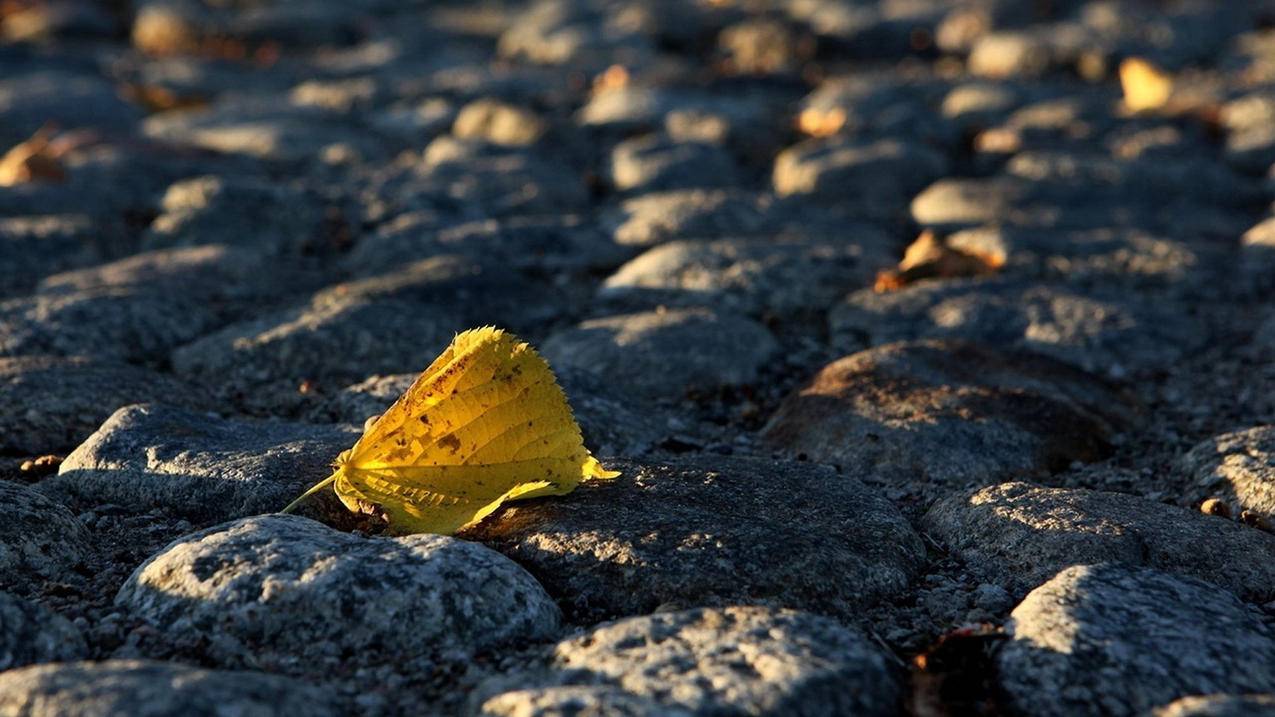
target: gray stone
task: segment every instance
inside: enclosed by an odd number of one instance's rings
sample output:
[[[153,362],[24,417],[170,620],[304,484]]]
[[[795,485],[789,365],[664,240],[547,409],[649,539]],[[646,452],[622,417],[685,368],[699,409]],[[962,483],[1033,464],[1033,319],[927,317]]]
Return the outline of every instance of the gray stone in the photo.
[[[1072,149],[1065,151],[1020,151],[1005,166],[1006,175],[1030,181],[1030,194],[1035,201],[1058,203],[1081,210],[1087,201],[1117,201],[1129,207],[1160,207],[1165,200],[1188,206],[1246,208],[1263,197],[1256,185],[1220,161],[1197,152],[1170,154],[1163,156],[1116,158],[1105,152]],[[1203,186],[1194,192],[1188,186],[1194,180]]]
[[[1221,109],[1221,121],[1227,132],[1226,141],[1226,155],[1228,160],[1239,168],[1251,172],[1265,172],[1275,160],[1275,94],[1268,92],[1254,92],[1229,101]]]
[[[534,144],[548,129],[547,123],[529,109],[490,99],[482,99],[467,104],[459,112],[452,127],[452,133],[460,139],[477,139],[501,145],[518,146]]]
[[[1259,185],[1238,175],[1216,161],[1193,154],[1172,157],[1152,156],[1120,160],[1096,154],[1088,147],[1052,147],[1053,139],[1046,143],[1048,151],[1020,151],[1018,145],[1028,141],[1015,136],[1011,150],[1017,152],[1008,165],[1009,173],[987,178],[941,179],[914,196],[910,208],[913,220],[923,225],[941,230],[980,225],[997,225],[1052,229],[1098,229],[1116,227],[1135,229],[1188,240],[1203,238],[1231,239],[1250,225],[1245,205],[1260,201]],[[1198,194],[1187,188],[1196,179],[1207,183],[1211,189]],[[1172,201],[1183,210],[1169,214],[1161,211],[1164,201]]]
[[[269,717],[301,714],[328,717],[340,714],[329,691],[283,677],[252,672],[205,670],[178,664],[131,660],[109,660],[101,662],[81,662],[36,666],[0,673],[0,713],[22,717],[185,717],[200,715],[240,715],[244,717]]]
[[[366,276],[395,271],[426,256],[445,254],[460,254],[476,258],[499,256],[505,266],[534,271],[554,270],[577,271],[609,270],[631,258],[636,249],[618,245],[607,232],[579,216],[515,217],[504,219],[487,219],[454,223],[434,212],[420,211],[400,215],[378,227],[373,233],[363,236],[341,262],[355,275]]]
[[[968,61],[968,70],[975,75],[993,78],[1022,77],[1037,77],[1045,73],[1051,65],[1051,50],[1040,38],[1027,33],[998,32],[984,35],[973,45]]]
[[[1013,636],[996,657],[1000,687],[1008,697],[1010,710],[1022,715],[1136,715],[1194,694],[1268,692],[1275,690],[1275,637],[1265,622],[1229,592],[1200,581],[1129,566],[1102,564],[1067,568],[1028,595],[1013,612],[1008,628]]]
[[[838,134],[860,140],[885,139],[907,140],[935,147],[954,147],[959,135],[956,125],[935,111],[951,87],[950,79],[937,79],[922,72],[916,75],[886,70],[861,70],[857,68],[852,74],[828,78],[800,103],[799,112],[840,119],[835,129]],[[833,10],[835,6],[823,4],[824,9]]]
[[[624,201],[605,221],[612,229],[615,240],[620,244],[647,246],[679,238],[698,239],[757,235],[768,227],[765,198],[759,195],[735,190],[682,190],[647,194]]]
[[[1027,195],[1025,185],[1022,181],[998,177],[992,179],[958,178],[941,179],[923,190],[912,199],[910,206],[911,217],[919,224],[944,228],[1006,223],[1007,218],[1017,218],[1010,209]]]
[[[82,659],[87,656],[87,646],[83,636],[78,629],[63,617],[40,605],[0,591],[0,672],[31,664]]]
[[[608,617],[649,613],[657,608],[746,604],[766,604],[854,618],[863,607],[901,595],[924,561],[924,549],[915,534],[892,504],[854,478],[805,464],[716,456],[679,459],[665,463],[604,460],[606,466],[622,473],[617,479],[583,484],[572,493],[556,499],[511,504],[467,533],[467,537],[490,544],[526,566],[582,623]]]
[[[544,682],[602,686],[608,699],[616,692],[655,703],[664,710],[643,709],[630,714],[663,714],[683,712],[696,715],[896,715],[901,696],[901,681],[885,653],[865,635],[829,619],[794,611],[751,607],[730,607],[717,609],[704,608],[632,618],[600,626],[556,645],[546,674],[540,677]],[[520,701],[529,708],[537,697],[554,693],[552,687],[520,698],[516,692],[486,702],[485,714],[500,714],[491,708]],[[507,709],[503,714],[522,714]]]
[[[0,298],[30,293],[41,279],[57,272],[87,266],[102,260],[105,247],[101,246],[94,235],[91,219],[85,215],[66,215],[21,216],[0,218],[0,254],[6,258],[0,266]]]
[[[984,343],[994,347],[1025,349],[1051,356],[1084,369],[1117,378],[1166,368],[1190,351],[1205,344],[1209,336],[1204,327],[1188,314],[1185,307],[1169,301],[1149,301],[1127,294],[1098,289],[1088,290],[1008,278],[990,278],[918,283],[892,293],[876,293],[868,288],[851,294],[829,314],[830,328],[839,344],[853,347],[920,338],[953,338]]]
[[[293,87],[287,95],[291,103],[300,107],[315,107],[345,114],[365,111],[374,106],[384,99],[384,93],[374,77],[351,77],[331,80],[307,80]]]
[[[847,228],[845,240],[792,240],[765,238],[723,239],[709,241],[677,240],[654,247],[622,266],[604,282],[599,298],[631,307],[706,305],[758,316],[764,314],[781,315],[824,310],[848,291],[870,285],[877,272],[893,265],[893,239],[870,225]]]
[[[1268,694],[1238,695],[1205,695],[1184,697],[1157,709],[1152,713],[1152,717],[1275,717],[1275,693]]]
[[[0,81],[0,144],[4,149],[25,140],[47,123],[54,123],[61,131],[90,127],[109,133],[123,134],[131,131],[142,117],[142,110],[120,98],[116,90],[107,79],[94,75],[50,69],[40,71],[10,74]]]
[[[774,447],[821,462],[866,468],[876,479],[897,485],[918,484],[950,487],[994,482],[1018,475],[1041,475],[1064,469],[1074,461],[1092,461],[1107,456],[1113,434],[1132,422],[1132,409],[1119,394],[1096,378],[1048,358],[1018,353],[1000,353],[975,344],[952,341],[920,341],[885,345],[846,357],[827,366],[788,397],[762,431],[763,438]]]
[[[902,212],[913,195],[947,172],[947,161],[943,155],[922,145],[886,139],[866,143],[833,138],[808,140],[783,151],[775,159],[773,182],[775,192],[780,196],[801,195],[820,200],[852,205],[863,213],[887,216]]]
[[[351,446],[361,433],[348,426],[314,426],[273,421],[230,420],[161,405],[138,405],[121,408],[62,462],[57,476],[41,482],[40,491],[77,503],[122,505],[140,513],[153,508],[206,523],[281,509],[312,484],[326,478],[335,455]]]
[[[1275,537],[1240,524],[1132,495],[1079,489],[1049,488],[1016,481],[942,499],[931,508],[922,521],[923,528],[965,561],[969,569],[984,579],[1003,586],[1017,597],[1068,565],[1104,562],[1146,567],[1210,582],[1251,601],[1264,602],[1275,599]]]
[[[1275,527],[1275,426],[1259,426],[1250,429],[1218,435],[1197,445],[1178,461],[1178,471],[1193,481],[1193,498],[1220,497],[1232,507],[1237,515],[1242,511],[1247,511]]]
[[[269,98],[228,96],[205,108],[182,112],[167,112],[150,116],[142,124],[143,134],[152,139],[179,145],[187,145],[231,155],[291,164],[320,163],[326,149],[335,146],[349,146],[364,156],[377,156],[384,151],[373,137],[355,131],[343,122],[340,114],[314,107],[303,107]]]
[[[162,212],[150,226],[143,241],[144,247],[152,249],[210,244],[245,247],[258,250],[267,255],[296,255],[304,253],[320,253],[325,247],[323,206],[318,198],[288,185],[255,178],[229,178],[206,176],[184,180],[170,187],[162,200]]]
[[[594,72],[614,63],[629,65],[642,62],[655,51],[640,30],[649,29],[643,9],[637,7],[624,22],[615,11],[617,3],[589,3],[572,0],[539,0],[516,15],[505,32],[499,37],[498,53],[505,58],[543,64],[580,66]]]
[[[709,143],[677,141],[658,133],[624,141],[616,145],[611,154],[609,167],[611,183],[617,190],[639,192],[664,191],[676,189],[723,187],[740,183],[739,169],[731,155],[720,147]]]
[[[225,666],[253,665],[272,671],[316,674],[352,664],[395,664],[408,667],[466,660],[474,653],[521,641],[551,638],[559,629],[560,612],[538,583],[514,563],[483,546],[444,536],[424,534],[394,538],[364,537],[336,531],[314,521],[297,516],[267,515],[226,523],[179,539],[136,569],[116,597],[116,605],[161,631],[164,641],[209,641],[208,659]]]
[[[974,82],[956,86],[944,97],[940,110],[942,115],[968,128],[991,126],[1002,120],[1021,103],[1020,95],[1013,86],[984,82]]]
[[[66,507],[29,488],[0,480],[0,500],[6,508],[6,518],[0,525],[0,588],[12,592],[25,593],[42,579],[55,581],[73,579],[72,570],[83,561],[90,544],[90,533]]]
[[[447,212],[458,220],[467,221],[524,215],[548,215],[579,212],[589,205],[589,195],[584,180],[584,173],[565,163],[564,157],[443,135],[432,141],[420,158],[407,155],[371,176],[362,192],[368,221],[379,222],[405,212],[426,210]]]
[[[260,271],[261,256],[250,251],[217,245],[148,252],[97,267],[52,276],[42,281],[35,295],[0,303],[0,355],[82,355],[134,362],[160,363],[172,348],[211,330],[254,303],[271,300],[282,292],[304,288],[307,278],[286,266],[270,272]]]
[[[389,273],[334,285],[312,295],[307,303],[228,326],[175,350],[171,355],[175,373],[207,384],[219,394],[254,413],[289,414],[312,398],[299,389],[303,384],[333,390],[371,375],[422,370],[445,348],[458,331],[490,323],[518,332],[532,328],[552,310],[530,283],[504,271],[460,256],[437,256]]]
[[[1058,230],[1017,227],[984,226],[954,232],[943,241],[947,247],[985,258],[999,267],[999,274],[1023,278],[1063,280],[1072,285],[1100,287],[1117,285],[1137,289],[1169,287],[1192,293],[1209,291],[1229,268],[1231,260],[1224,251],[1214,250],[1211,246],[1158,236],[1136,229],[1105,228],[1088,230]]]
[[[470,713],[484,717],[690,717],[692,713],[629,693],[618,687],[592,685],[588,686],[561,686],[515,690],[502,693],[485,701]]]
[[[576,327],[552,335],[543,343],[542,352],[552,365],[593,373],[640,396],[655,400],[680,400],[690,392],[711,393],[723,387],[747,384],[755,379],[759,370],[779,349],[777,342],[763,326],[743,317],[697,308],[647,312],[587,320]]]
[[[803,60],[814,54],[813,38],[801,36],[786,24],[768,18],[757,18],[737,23],[723,29],[718,37],[718,48],[730,70],[736,73],[764,75],[794,72]]]
[[[0,451],[29,455],[61,453],[75,447],[120,406],[159,400],[191,408],[207,405],[209,399],[201,390],[169,376],[126,364],[108,363],[81,357],[30,356],[0,359]]]

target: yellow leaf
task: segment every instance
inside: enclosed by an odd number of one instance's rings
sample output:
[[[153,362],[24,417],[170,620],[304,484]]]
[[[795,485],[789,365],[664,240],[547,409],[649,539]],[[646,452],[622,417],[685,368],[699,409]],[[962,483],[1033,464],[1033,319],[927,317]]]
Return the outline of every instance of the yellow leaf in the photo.
[[[548,364],[530,346],[498,328],[486,327],[459,333],[451,344],[383,415],[367,426],[361,439],[336,459],[336,472],[285,508],[286,513],[308,496],[330,484],[348,509],[383,514],[392,532],[452,534],[483,519],[506,501],[570,493],[583,479],[616,477],[618,473],[605,470],[584,446],[580,430]]]
[[[1173,90],[1173,81],[1171,76],[1148,61],[1137,57],[1124,59],[1119,68],[1119,75],[1124,96],[1124,103],[1127,109],[1133,112],[1155,109],[1162,107],[1168,102]]]

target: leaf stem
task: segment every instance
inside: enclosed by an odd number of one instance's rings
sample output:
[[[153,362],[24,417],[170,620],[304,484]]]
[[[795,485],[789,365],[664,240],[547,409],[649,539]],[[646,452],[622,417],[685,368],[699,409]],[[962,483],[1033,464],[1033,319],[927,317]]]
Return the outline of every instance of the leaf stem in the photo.
[[[337,474],[332,475],[320,482],[310,488],[300,496],[294,500],[279,512],[282,514],[290,513],[306,499],[330,485],[335,481]]]

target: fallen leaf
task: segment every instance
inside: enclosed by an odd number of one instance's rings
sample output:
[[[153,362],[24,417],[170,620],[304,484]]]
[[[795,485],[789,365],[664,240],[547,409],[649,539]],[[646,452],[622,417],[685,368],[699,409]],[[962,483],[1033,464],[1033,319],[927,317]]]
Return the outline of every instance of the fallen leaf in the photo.
[[[343,504],[352,511],[383,516],[392,532],[450,534],[480,521],[506,501],[570,493],[582,480],[614,478],[618,473],[605,470],[584,446],[578,424],[548,364],[527,344],[501,330],[489,327],[459,333],[451,344],[386,412],[367,426],[361,439],[336,459],[336,471],[284,509],[286,513],[305,498],[331,484]]]
[[[797,123],[799,131],[813,137],[826,137],[837,133],[845,125],[847,118],[845,110],[839,107],[824,109],[810,107],[805,109],[799,114]]]
[[[1119,68],[1119,75],[1124,97],[1125,107],[1132,112],[1138,112],[1160,108],[1167,104],[1173,91],[1173,80],[1171,76],[1145,59],[1134,57],[1124,59]]]
[[[41,129],[30,138],[11,148],[0,160],[0,186],[12,186],[37,181],[48,181],[57,182],[65,179],[65,172],[50,139],[50,132],[46,129]]]
[[[1003,259],[966,252],[948,246],[931,231],[926,229],[907,249],[896,269],[879,272],[874,285],[874,291],[881,293],[898,290],[921,279],[967,277],[995,273],[1003,263]]]

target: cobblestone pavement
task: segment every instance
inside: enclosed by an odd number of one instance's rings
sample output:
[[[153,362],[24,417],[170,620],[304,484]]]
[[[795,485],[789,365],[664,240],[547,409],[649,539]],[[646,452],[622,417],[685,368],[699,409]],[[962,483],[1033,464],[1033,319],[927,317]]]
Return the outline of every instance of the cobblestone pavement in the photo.
[[[11,0],[0,4],[0,491],[0,715],[965,715],[1275,715],[1275,40],[1275,3],[1198,0],[536,0],[528,4],[373,0]],[[271,514],[328,473],[328,466],[460,330],[494,323],[539,346],[567,391],[590,448],[623,476],[560,497],[512,504],[459,536],[394,536],[325,497],[291,517]]]

